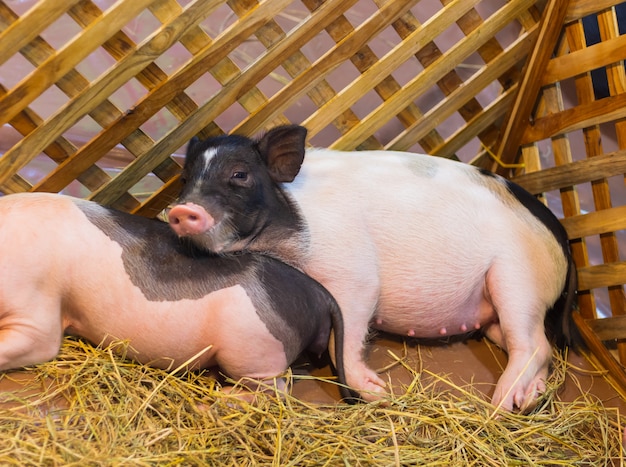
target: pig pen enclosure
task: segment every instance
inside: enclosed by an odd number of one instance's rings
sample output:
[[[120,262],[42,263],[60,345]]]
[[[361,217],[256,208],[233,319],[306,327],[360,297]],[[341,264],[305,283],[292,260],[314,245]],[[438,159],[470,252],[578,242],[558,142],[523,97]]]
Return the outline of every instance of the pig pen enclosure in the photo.
[[[546,397],[531,415],[495,415],[487,401],[504,360],[503,353],[484,341],[426,346],[385,336],[374,338],[369,362],[389,379],[393,392],[387,404],[340,405],[328,368],[294,367],[292,395],[281,398],[259,393],[254,404],[232,402],[209,375],[184,372],[165,372],[126,361],[108,348],[95,347],[68,337],[57,360],[0,376],[0,459],[3,464],[244,465],[456,465],[621,464],[626,384],[625,234],[626,222],[626,4],[608,0],[229,0],[1,0],[0,7],[0,194],[28,191],[62,192],[144,216],[159,216],[180,189],[179,173],[186,143],[194,135],[205,137],[234,132],[252,136],[281,123],[299,123],[308,127],[310,145],[349,150],[376,149],[406,150],[456,159],[498,172],[543,198],[567,229],[578,270],[580,311],[574,316],[589,348],[583,356],[558,354]]]

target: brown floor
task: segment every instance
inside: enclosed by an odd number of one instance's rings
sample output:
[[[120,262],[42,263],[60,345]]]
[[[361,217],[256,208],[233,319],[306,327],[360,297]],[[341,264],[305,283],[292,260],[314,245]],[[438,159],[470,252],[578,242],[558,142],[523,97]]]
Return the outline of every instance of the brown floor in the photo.
[[[506,363],[506,354],[486,340],[461,342],[431,346],[417,345],[387,337],[378,337],[371,349],[369,362],[373,368],[379,369],[388,368],[384,373],[384,379],[390,381],[397,392],[411,382],[415,376],[404,365],[416,370],[422,369],[445,377],[456,386],[465,387],[471,383],[474,389],[484,394],[486,399],[490,399],[496,382]],[[617,407],[621,413],[626,413],[626,401],[603,375],[604,371],[598,370],[599,366],[594,366],[583,356],[570,352],[568,356],[568,365],[564,384],[559,391],[559,398],[564,401],[573,401],[583,393],[590,393],[608,407]],[[295,383],[292,393],[297,397],[311,402],[328,403],[338,400],[338,392],[334,386],[313,380],[305,380]],[[328,366],[311,372],[319,376],[329,376],[330,372]],[[402,358],[403,364],[397,364],[398,357]]]

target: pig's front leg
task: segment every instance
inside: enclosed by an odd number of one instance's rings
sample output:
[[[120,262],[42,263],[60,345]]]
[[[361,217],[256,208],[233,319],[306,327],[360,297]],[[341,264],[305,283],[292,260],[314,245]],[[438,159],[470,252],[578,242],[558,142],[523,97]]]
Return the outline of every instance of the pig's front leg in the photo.
[[[366,343],[369,330],[369,324],[375,310],[379,292],[378,282],[376,279],[359,277],[345,282],[345,286],[339,285],[335,282],[325,284],[336,299],[341,308],[344,324],[344,362],[346,381],[349,387],[357,391],[362,399],[369,402],[375,401],[387,393],[386,385],[376,372],[369,367],[364,360]],[[334,340],[332,335],[329,344],[329,350],[335,364]],[[351,282],[351,286],[347,286],[347,282]],[[349,276],[345,274],[344,279]]]

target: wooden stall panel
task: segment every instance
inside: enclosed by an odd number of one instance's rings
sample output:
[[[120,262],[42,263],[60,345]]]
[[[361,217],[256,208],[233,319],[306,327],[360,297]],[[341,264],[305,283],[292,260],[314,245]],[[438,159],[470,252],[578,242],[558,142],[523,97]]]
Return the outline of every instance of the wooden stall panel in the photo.
[[[619,2],[603,2],[593,5],[589,2],[573,1],[563,11],[563,22],[554,25],[559,33],[555,49],[542,51],[550,59],[536,71],[535,82],[528,85],[528,89],[536,88],[538,95],[526,95],[519,109],[527,108],[527,114],[522,110],[512,113],[508,123],[510,140],[500,146],[500,153],[507,162],[515,162],[515,157],[521,154],[529,165],[524,174],[513,179],[535,194],[547,193],[548,204],[556,212],[562,213],[563,223],[570,237],[574,256],[578,268],[580,313],[586,322],[584,331],[595,330],[597,338],[613,347],[617,339],[617,353],[622,364],[626,363],[626,331],[622,318],[611,320],[626,313],[624,286],[626,282],[626,233],[626,187],[623,182],[626,171],[626,80],[624,69],[626,54],[626,4]],[[521,153],[511,149],[521,144]],[[599,324],[598,318],[609,320]]]
[[[533,0],[411,0],[400,2],[388,0],[78,0],[25,0],[21,2],[0,1],[0,124],[0,193],[32,190],[70,193],[133,212],[154,216],[168,205],[178,188],[179,158],[188,139],[197,134],[203,137],[229,132],[253,135],[279,123],[298,122],[310,127],[310,143],[346,149],[384,148],[413,150],[448,157],[473,158],[481,144],[492,146],[497,139],[500,121],[512,101],[522,66],[535,41],[540,11]]]

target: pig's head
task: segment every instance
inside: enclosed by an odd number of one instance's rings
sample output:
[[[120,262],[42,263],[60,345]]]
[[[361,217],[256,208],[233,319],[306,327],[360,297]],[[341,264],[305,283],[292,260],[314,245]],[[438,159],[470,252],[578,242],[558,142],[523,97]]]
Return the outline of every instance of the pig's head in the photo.
[[[216,137],[201,141],[194,139],[189,143],[181,178],[183,185],[178,201],[170,210],[168,216],[171,227],[179,237],[188,239],[199,248],[216,253],[226,253],[245,250],[272,252],[271,245],[277,245],[299,233],[303,227],[297,211],[280,188],[280,184],[293,181],[299,171],[304,158],[306,129],[296,125],[276,127],[257,139],[234,135]]]

